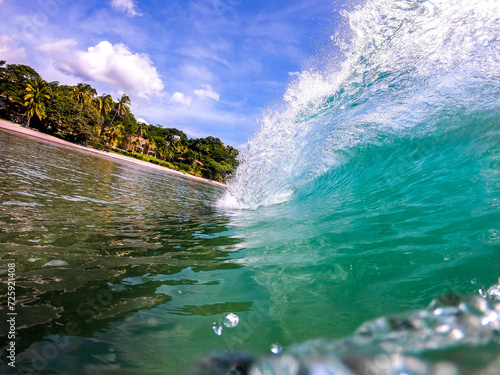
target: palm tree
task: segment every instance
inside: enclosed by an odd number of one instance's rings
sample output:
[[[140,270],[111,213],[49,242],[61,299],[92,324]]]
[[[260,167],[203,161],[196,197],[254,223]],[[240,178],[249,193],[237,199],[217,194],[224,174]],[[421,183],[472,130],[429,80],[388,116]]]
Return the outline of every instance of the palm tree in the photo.
[[[111,110],[112,109],[113,101],[111,95],[104,94],[102,95],[93,99],[93,103],[95,107],[99,112],[102,116],[106,116]]]
[[[171,144],[174,149],[174,152],[179,154],[181,155],[187,152],[188,148],[181,143],[180,141],[176,140],[171,143]]]
[[[99,97],[94,98],[93,102],[94,106],[99,112],[104,119],[106,116],[111,110],[113,106],[113,100],[111,96],[111,95],[104,94]],[[104,133],[106,125],[106,121],[102,124],[101,129],[99,134],[99,138],[101,138],[103,133]]]
[[[120,116],[120,117],[129,112],[129,106],[131,102],[129,95],[123,94],[117,103],[115,103],[114,107],[115,113],[113,117],[112,122],[114,121],[117,114],[121,115]]]
[[[141,145],[141,143],[139,139],[135,139],[132,143],[133,147],[132,152],[135,152],[136,151],[136,147]]]
[[[95,96],[97,95],[97,91],[88,84],[80,83],[76,86],[73,86],[70,93],[71,97],[79,104],[82,105],[86,103],[86,104],[90,104]]]
[[[164,154],[165,157],[168,158],[169,161],[171,161],[174,156],[175,152],[173,148],[174,147],[166,147]]]
[[[137,124],[138,126],[137,132],[137,136],[142,137],[146,135],[146,130],[148,126],[148,125],[142,122],[141,122]]]
[[[156,150],[156,155],[158,159],[165,160],[165,147],[158,147]]]
[[[29,126],[31,119],[35,114],[41,121],[45,116],[45,99],[50,99],[52,93],[50,88],[45,81],[38,79],[34,81],[27,84],[26,89],[27,93],[24,97],[26,109],[26,112],[28,116],[28,120],[27,125]]]
[[[151,138],[147,139],[146,143],[148,147],[148,154],[150,150],[151,151],[155,149],[156,145],[155,141]]]
[[[115,146],[118,144],[122,137],[124,131],[124,127],[122,123],[118,122],[109,128],[107,135],[108,135],[108,141],[110,145]]]

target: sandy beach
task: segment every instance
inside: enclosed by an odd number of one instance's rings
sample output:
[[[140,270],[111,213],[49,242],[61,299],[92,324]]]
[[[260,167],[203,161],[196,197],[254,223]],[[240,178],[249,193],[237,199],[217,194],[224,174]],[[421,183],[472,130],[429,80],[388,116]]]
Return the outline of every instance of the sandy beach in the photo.
[[[107,152],[88,147],[81,146],[70,142],[65,141],[56,137],[30,129],[26,128],[14,123],[0,119],[0,131],[3,131],[24,136],[70,148],[84,152],[95,154],[101,157],[116,160],[118,160],[142,166],[146,168],[151,168],[182,177],[188,179],[221,187],[225,187],[225,184],[209,180],[181,172],[158,165],[147,162],[111,152]]]

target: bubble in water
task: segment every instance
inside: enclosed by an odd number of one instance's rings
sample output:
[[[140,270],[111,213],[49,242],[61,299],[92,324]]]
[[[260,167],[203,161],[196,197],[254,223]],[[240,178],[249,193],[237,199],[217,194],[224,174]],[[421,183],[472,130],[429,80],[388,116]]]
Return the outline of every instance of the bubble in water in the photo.
[[[476,278],[474,278],[471,280],[471,284],[476,284],[477,281]]]
[[[221,323],[219,322],[214,322],[212,326],[213,330],[216,335],[221,336],[223,331],[223,327]]]
[[[450,257],[449,255],[445,255],[444,260],[447,261],[451,258]]]
[[[273,343],[270,349],[273,354],[278,355],[282,353],[283,349],[283,347],[277,343]]]
[[[230,313],[225,317],[224,321],[224,325],[229,328],[232,328],[237,326],[239,322],[239,318],[236,314],[232,313]]]
[[[479,292],[479,293],[482,297],[486,297],[486,293],[483,287],[481,287],[478,292]]]

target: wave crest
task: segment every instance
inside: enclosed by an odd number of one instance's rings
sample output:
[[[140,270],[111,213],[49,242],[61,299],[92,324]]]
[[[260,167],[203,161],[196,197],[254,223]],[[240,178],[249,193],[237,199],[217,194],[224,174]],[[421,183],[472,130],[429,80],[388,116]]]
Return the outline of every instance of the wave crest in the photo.
[[[380,144],[392,137],[420,137],[439,130],[438,125],[444,117],[452,117],[459,111],[466,116],[475,112],[497,109],[500,84],[500,60],[498,56],[500,27],[500,3],[492,1],[442,0],[434,1],[406,0],[392,1],[372,0],[344,15],[351,29],[340,37],[332,38],[338,46],[344,46],[340,66],[336,64],[338,56],[331,55],[323,59],[316,68],[304,70],[287,88],[280,108],[270,110],[259,120],[260,130],[245,146],[241,154],[239,167],[224,196],[219,202],[219,206],[229,205],[234,208],[254,208],[283,202],[290,199],[295,191],[307,182],[342,164],[354,148],[367,144]]]

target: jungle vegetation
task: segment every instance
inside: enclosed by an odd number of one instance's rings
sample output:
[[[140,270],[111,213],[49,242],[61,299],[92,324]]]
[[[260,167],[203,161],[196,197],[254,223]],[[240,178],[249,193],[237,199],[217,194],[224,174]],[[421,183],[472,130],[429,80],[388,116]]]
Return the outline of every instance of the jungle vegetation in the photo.
[[[223,182],[229,178],[237,166],[238,150],[228,145],[224,145],[219,138],[211,137],[190,139],[181,130],[160,125],[150,125],[138,122],[130,110],[131,99],[125,94],[115,100],[108,94],[99,95],[95,89],[85,82],[74,86],[62,85],[58,82],[47,82],[32,68],[26,65],[8,64],[4,61],[0,61],[0,95],[10,103],[17,103],[17,110],[21,107],[24,125],[35,128],[40,131],[54,135],[69,141],[93,147],[117,152],[202,177]],[[11,119],[12,113],[5,109],[0,112],[1,117]]]

